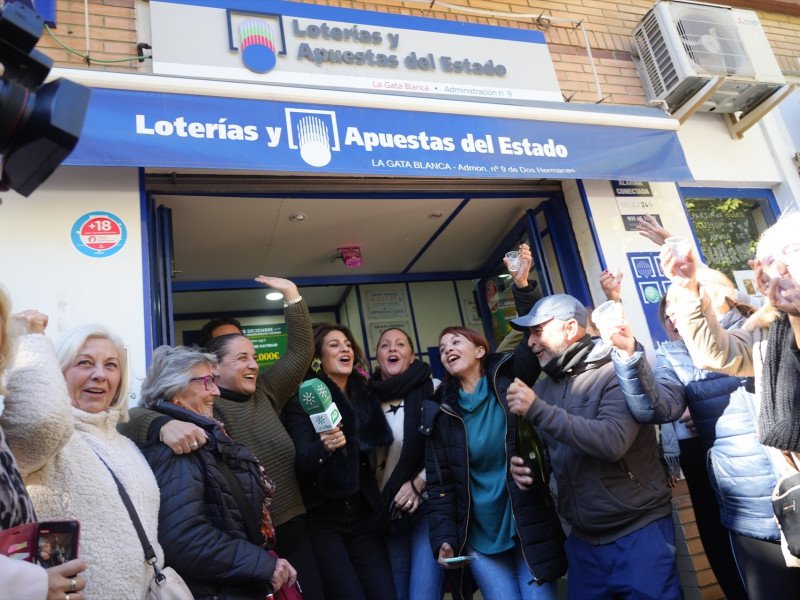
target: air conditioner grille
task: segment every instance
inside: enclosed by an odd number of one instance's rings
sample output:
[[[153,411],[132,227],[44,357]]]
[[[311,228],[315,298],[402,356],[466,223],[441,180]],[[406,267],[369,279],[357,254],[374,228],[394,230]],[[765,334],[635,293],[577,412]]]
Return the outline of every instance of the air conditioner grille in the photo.
[[[716,9],[712,10],[693,7],[687,10],[676,10],[674,16],[676,29],[688,57],[700,71],[714,74],[742,76],[752,74],[752,69],[737,30],[736,24],[730,11]]]
[[[669,54],[669,48],[657,19],[654,14],[650,12],[634,31],[634,41],[637,46],[642,65],[647,75],[647,81],[652,89],[652,97],[659,97],[677,83],[679,78],[672,60]]]

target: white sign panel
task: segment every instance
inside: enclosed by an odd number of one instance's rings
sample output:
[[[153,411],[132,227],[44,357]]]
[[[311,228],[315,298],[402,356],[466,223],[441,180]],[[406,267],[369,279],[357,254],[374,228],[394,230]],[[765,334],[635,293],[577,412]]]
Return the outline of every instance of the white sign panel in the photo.
[[[490,99],[563,101],[549,52],[541,32],[426,18],[288,2],[243,0],[236,2],[191,0],[184,2],[150,2],[154,72],[159,74],[241,81],[424,96]]]

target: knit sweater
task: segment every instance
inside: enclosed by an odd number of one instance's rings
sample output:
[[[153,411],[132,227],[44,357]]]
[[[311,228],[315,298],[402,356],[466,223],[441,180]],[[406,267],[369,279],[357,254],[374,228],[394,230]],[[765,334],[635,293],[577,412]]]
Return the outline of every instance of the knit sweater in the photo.
[[[304,377],[313,357],[313,338],[310,316],[304,300],[285,309],[287,335],[287,351],[279,360],[259,375],[255,392],[252,396],[239,399],[220,397],[214,401],[214,416],[224,423],[226,432],[235,440],[249,449],[257,458],[277,487],[271,508],[273,523],[278,526],[305,512],[295,473],[295,447],[279,417],[289,399],[296,391]],[[164,415],[148,409],[136,408],[130,411],[130,422],[120,425],[120,431],[141,446],[147,445],[149,427]]]
[[[80,521],[80,555],[87,563],[85,596],[87,600],[144,599],[153,571],[146,565],[143,549],[111,475],[99,457],[103,459],[119,478],[130,496],[159,560],[163,565],[163,553],[158,543],[157,526],[160,500],[158,486],[150,468],[135,445],[118,433],[115,427],[121,413],[114,411],[91,414],[70,406],[68,393],[50,340],[43,335],[34,334],[21,337],[15,365],[8,374],[8,394],[2,423],[40,520],[74,519]]]

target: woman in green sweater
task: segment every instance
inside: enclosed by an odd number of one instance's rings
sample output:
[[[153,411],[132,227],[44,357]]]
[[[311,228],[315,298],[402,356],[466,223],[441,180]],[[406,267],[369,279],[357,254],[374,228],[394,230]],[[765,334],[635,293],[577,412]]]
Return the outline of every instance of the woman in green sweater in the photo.
[[[324,599],[316,563],[305,530],[305,510],[294,471],[295,455],[294,445],[278,417],[287,402],[303,380],[314,353],[310,316],[306,305],[293,282],[281,278],[261,276],[255,280],[283,293],[287,331],[287,351],[278,361],[259,375],[253,343],[242,334],[229,334],[214,338],[205,348],[219,359],[216,369],[220,394],[214,404],[214,416],[223,423],[227,433],[254,454],[277,487],[271,506],[271,516],[276,529],[276,552],[296,567],[305,600]],[[136,408],[131,411],[131,420],[123,432],[141,445],[160,439],[178,454],[195,450],[205,444],[205,432],[187,423],[172,420],[148,409]]]

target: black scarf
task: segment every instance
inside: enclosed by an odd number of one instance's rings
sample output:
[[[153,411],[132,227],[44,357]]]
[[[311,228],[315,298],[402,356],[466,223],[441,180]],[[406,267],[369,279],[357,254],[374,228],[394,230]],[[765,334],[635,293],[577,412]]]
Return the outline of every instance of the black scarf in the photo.
[[[760,440],[762,444],[795,452],[800,452],[800,374],[794,355],[794,333],[787,316],[779,312],[779,316],[770,325],[762,375],[762,392],[759,424]]]
[[[401,374],[386,380],[381,380],[379,372],[370,379],[370,387],[382,402],[403,399],[404,405],[403,443],[398,461],[381,493],[379,509],[376,514],[376,523],[382,528],[388,525],[393,500],[402,485],[413,478],[424,467],[424,451],[425,439],[419,430],[422,403],[431,396],[433,391],[430,366],[420,360],[414,360],[406,371]]]
[[[561,354],[550,360],[543,368],[544,372],[554,381],[559,381],[565,379],[571,370],[583,361],[586,356],[591,352],[594,346],[591,336],[587,334],[582,338],[571,345]]]

